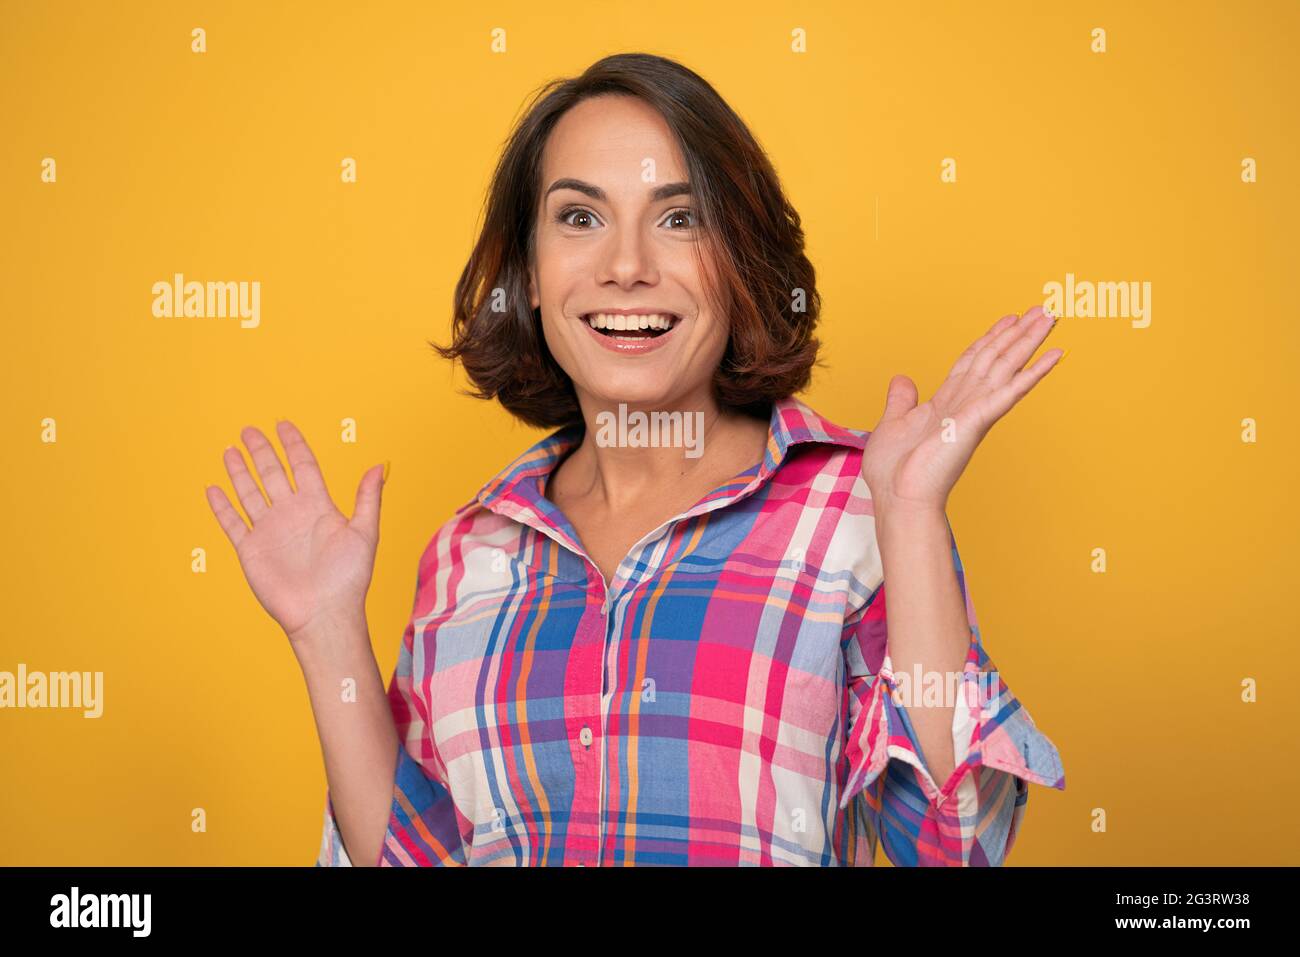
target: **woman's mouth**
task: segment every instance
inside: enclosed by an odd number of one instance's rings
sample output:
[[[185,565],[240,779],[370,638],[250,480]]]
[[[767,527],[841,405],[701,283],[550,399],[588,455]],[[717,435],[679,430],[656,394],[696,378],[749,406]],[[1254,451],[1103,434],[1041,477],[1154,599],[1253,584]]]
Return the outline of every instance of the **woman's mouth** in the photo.
[[[632,315],[596,312],[583,315],[581,319],[594,332],[608,339],[632,342],[654,339],[667,335],[681,322],[680,317],[673,313],[653,312]]]
[[[666,348],[677,339],[676,331],[682,324],[682,319],[679,315],[663,312],[649,312],[631,315],[595,312],[583,315],[580,320],[595,343],[603,349],[625,356],[640,356]]]

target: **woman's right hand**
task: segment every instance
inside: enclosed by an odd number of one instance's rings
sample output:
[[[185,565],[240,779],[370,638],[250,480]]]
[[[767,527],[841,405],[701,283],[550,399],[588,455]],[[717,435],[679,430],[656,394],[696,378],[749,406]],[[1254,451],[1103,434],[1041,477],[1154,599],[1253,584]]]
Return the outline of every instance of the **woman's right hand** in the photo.
[[[236,551],[243,573],[260,604],[283,629],[295,648],[312,625],[340,616],[347,620],[364,620],[366,595],[373,571],[379,535],[379,516],[384,466],[376,465],[364,473],[357,491],[353,517],[349,520],[334,506],[315,458],[299,430],[287,420],[276,425],[291,471],[287,476],[272,445],[259,429],[247,427],[240,432],[270,501],[269,505],[246,467],[242,452],[233,446],[226,449],[222,459],[252,527],[237,512],[218,485],[205,488],[208,504]],[[296,492],[290,484],[290,474],[297,485]]]

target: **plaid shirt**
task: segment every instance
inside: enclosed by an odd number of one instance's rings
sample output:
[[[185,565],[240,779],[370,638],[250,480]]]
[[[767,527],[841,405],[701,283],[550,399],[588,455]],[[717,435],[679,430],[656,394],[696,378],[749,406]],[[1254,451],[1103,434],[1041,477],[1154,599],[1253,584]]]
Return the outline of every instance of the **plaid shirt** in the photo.
[[[1001,680],[985,653],[951,527],[952,554],[972,633],[952,728],[957,767],[940,787],[928,770],[888,654],[884,583],[869,492],[859,470],[867,432],[836,426],[792,397],[773,406],[765,458],[635,544],[608,585],[564,515],[542,494],[543,482],[584,433],[582,424],[560,429],[535,444],[488,483],[435,533],[420,559],[415,600],[388,693],[401,744],[381,865],[871,865],[878,839],[895,865],[1001,865],[1025,813],[1029,782],[1064,789],[1059,752]],[[326,792],[324,831],[317,866],[349,865]]]

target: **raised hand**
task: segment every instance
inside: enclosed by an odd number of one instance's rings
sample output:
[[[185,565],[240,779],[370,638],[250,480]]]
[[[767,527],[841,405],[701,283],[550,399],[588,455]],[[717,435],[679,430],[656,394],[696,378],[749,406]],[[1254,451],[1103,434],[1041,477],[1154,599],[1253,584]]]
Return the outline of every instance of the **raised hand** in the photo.
[[[287,475],[273,446],[258,428],[246,427],[240,432],[267,494],[269,505],[246,467],[242,452],[232,445],[222,458],[251,528],[217,485],[206,487],[207,502],[235,549],[244,575],[259,602],[293,641],[310,625],[332,616],[344,616],[349,620],[362,620],[378,544],[383,465],[372,467],[363,475],[357,491],[353,518],[347,519],[332,502],[317,462],[300,431],[287,420],[276,424],[291,472]],[[297,486],[296,492],[290,483],[291,475]]]
[[[862,460],[862,473],[876,505],[876,513],[906,511],[943,512],[949,494],[983,437],[1057,362],[1065,351],[1053,348],[1025,369],[1024,364],[1046,337],[1057,321],[1037,305],[1021,315],[1005,315],[959,356],[945,381],[928,401],[919,404],[916,384],[905,375],[896,375],[890,381],[884,413],[868,439]]]

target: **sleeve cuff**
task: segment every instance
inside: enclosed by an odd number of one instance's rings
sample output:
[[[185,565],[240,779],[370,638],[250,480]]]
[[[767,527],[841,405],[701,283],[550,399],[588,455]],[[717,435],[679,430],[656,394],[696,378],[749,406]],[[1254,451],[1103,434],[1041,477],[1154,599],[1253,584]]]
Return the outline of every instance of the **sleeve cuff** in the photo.
[[[926,764],[904,700],[887,656],[871,690],[864,720],[866,754],[846,784],[840,802],[841,809],[879,777],[892,757],[914,767],[925,796],[932,806],[939,807],[948,802],[968,775],[981,766],[1006,772],[1026,781],[1063,790],[1065,782],[1062,763],[1055,745],[1035,725],[1027,709],[1022,706],[996,671],[980,672],[974,661],[967,661],[957,693],[952,726],[955,769],[942,786],[937,785]]]
[[[465,858],[460,836],[459,819],[449,791],[438,781],[430,777],[404,747],[399,745],[390,817],[378,866],[430,866],[464,864]],[[315,866],[354,866],[343,844],[333,812],[332,799],[327,792],[321,843]]]

